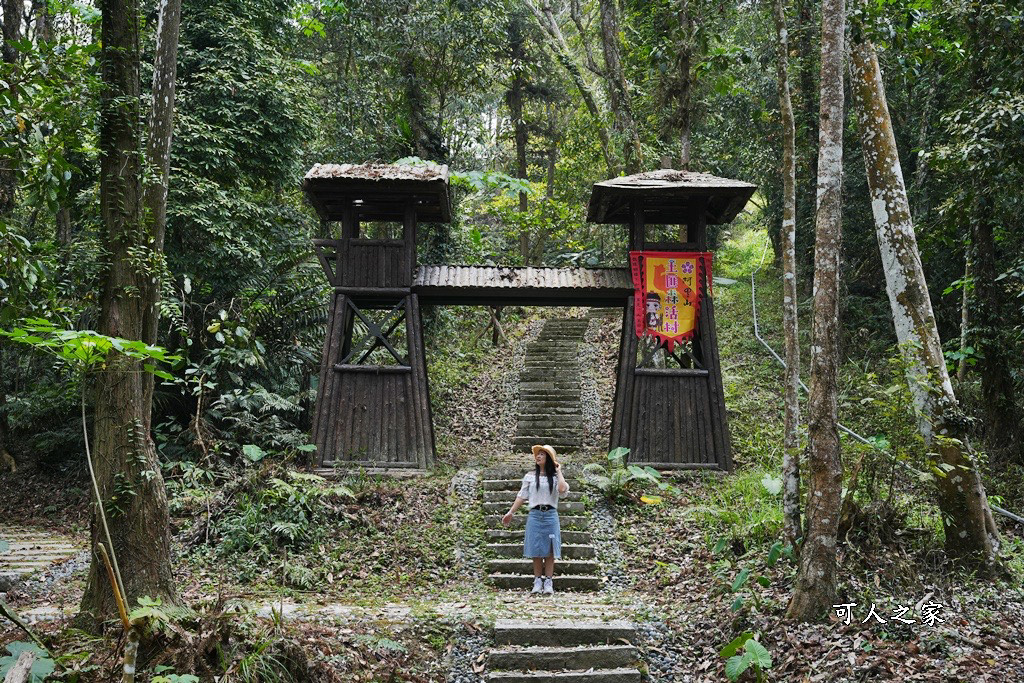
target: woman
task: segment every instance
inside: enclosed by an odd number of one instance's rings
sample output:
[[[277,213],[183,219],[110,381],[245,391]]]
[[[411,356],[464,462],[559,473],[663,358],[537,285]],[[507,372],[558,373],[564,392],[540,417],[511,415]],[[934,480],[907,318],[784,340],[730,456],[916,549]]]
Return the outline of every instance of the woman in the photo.
[[[535,445],[532,449],[535,460],[535,471],[524,475],[521,489],[509,512],[501,520],[506,527],[512,520],[513,514],[525,503],[529,502],[529,512],[525,526],[524,543],[524,557],[532,558],[535,578],[532,593],[553,594],[554,560],[561,557],[560,527],[558,513],[559,496],[568,492],[569,487],[562,474],[554,448],[548,445]]]

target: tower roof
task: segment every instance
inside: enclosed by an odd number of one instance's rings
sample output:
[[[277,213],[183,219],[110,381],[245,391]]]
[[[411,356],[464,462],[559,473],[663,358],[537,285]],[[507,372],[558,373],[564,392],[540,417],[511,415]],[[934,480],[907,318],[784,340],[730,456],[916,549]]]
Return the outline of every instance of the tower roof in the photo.
[[[755,185],[699,172],[663,169],[608,180],[594,184],[587,214],[588,222],[608,224],[628,224],[632,222],[632,207],[635,203],[643,210],[645,222],[651,224],[684,223],[694,208],[704,203],[707,223],[715,224],[731,222],[756,190]]]
[[[341,220],[343,210],[351,205],[359,220],[401,220],[407,204],[411,203],[415,208],[418,220],[432,222],[450,222],[451,214],[447,166],[431,164],[407,165],[366,163],[362,164],[316,164],[306,173],[301,186],[322,219],[334,221]]]

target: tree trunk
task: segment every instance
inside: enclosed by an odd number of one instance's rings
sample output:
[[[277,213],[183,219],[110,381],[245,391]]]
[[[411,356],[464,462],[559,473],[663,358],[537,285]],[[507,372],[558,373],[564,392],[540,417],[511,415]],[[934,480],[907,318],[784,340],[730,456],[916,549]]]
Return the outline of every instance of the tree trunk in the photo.
[[[946,470],[946,476],[937,478],[938,498],[943,520],[947,553],[952,557],[989,567],[998,565],[998,539],[981,480],[961,426],[964,422],[950,381],[919,254],[908,199],[875,48],[865,35],[851,45],[851,91],[859,125],[876,230],[897,337],[907,361],[907,379],[917,409],[919,427],[928,447],[938,450],[940,468]]]
[[[788,37],[784,0],[775,0],[773,6],[777,38],[778,62],[778,92],[783,138],[783,161],[782,166],[783,186],[782,254],[783,276],[783,325],[785,341],[785,418],[784,451],[782,471],[784,484],[783,499],[783,533],[785,542],[797,550],[797,539],[801,536],[800,483],[799,395],[800,361],[798,329],[796,271],[795,255],[796,199],[795,124],[790,92],[788,60]]]
[[[17,464],[15,460],[8,450],[9,436],[10,430],[6,410],[6,387],[2,377],[0,379],[0,465],[12,472],[17,471]]]
[[[153,273],[146,279],[143,336],[143,341],[154,346],[157,342],[159,319],[159,305],[164,271],[163,250],[166,232],[168,186],[169,182],[171,147],[173,137],[177,59],[181,13],[181,0],[161,0],[157,29],[152,88],[152,106],[148,116],[147,133],[146,160],[154,177],[144,191],[144,204],[154,258]],[[144,377],[144,406],[151,413],[155,377],[147,373]],[[145,428],[150,426],[148,419]]]
[[[958,363],[957,371],[956,375],[959,382],[965,381],[967,370],[967,361],[965,355],[969,339],[969,309],[970,295],[969,295],[971,275],[970,258],[969,253],[965,257],[964,275],[962,283],[961,296],[960,349],[961,357]]]
[[[630,100],[620,54],[619,31],[616,0],[600,0],[600,9],[603,51],[605,63],[605,73],[608,86],[610,106],[613,114],[617,133],[624,138],[624,161],[626,174],[637,173],[641,168],[643,157],[642,147]]]
[[[613,146],[610,133],[603,114],[599,107],[592,87],[586,80],[581,69],[572,56],[572,52],[566,42],[549,6],[544,6],[542,11],[533,0],[524,0],[548,38],[549,46],[557,60],[568,73],[581,96],[593,120],[599,140],[609,177],[618,176],[621,165]]]
[[[810,393],[808,407],[809,443],[810,447],[808,493],[806,512],[807,527],[802,546],[800,565],[786,617],[806,622],[821,617],[832,605],[836,587],[836,542],[841,502],[842,468],[837,422],[837,395],[836,379],[839,357],[839,299],[842,213],[843,109],[843,69],[845,6],[844,0],[823,0],[822,13],[820,121],[814,288]]]
[[[680,136],[680,169],[689,170],[692,153],[691,147],[692,116],[692,60],[694,48],[693,43],[693,20],[690,13],[688,0],[682,0],[682,5],[679,13],[683,40],[679,47],[678,76],[679,80],[679,96],[678,113]]]
[[[524,39],[525,27],[522,15],[516,14],[510,19],[509,28],[510,58],[513,76],[506,98],[513,126],[516,157],[516,177],[526,181],[528,172],[527,157],[528,131],[524,115],[525,86],[523,72],[526,57]],[[519,210],[524,213],[528,207],[528,198],[526,192],[519,192]],[[524,257],[528,243],[528,236],[525,241],[521,241],[521,250]]]
[[[102,334],[136,340],[143,337],[145,304],[138,294],[146,285],[148,264],[137,259],[139,251],[151,246],[143,223],[140,151],[139,60],[139,20],[136,0],[104,0],[100,3],[102,42],[100,57],[103,88],[101,93],[99,133],[100,165],[100,210],[105,231],[109,265],[104,277],[99,328]],[[147,427],[150,412],[145,404],[141,363],[121,355],[111,355],[104,370],[96,375],[94,431],[94,461],[101,501],[106,509],[115,552],[124,571],[125,592],[132,607],[141,595],[162,599],[165,604],[177,601],[170,568],[170,541],[167,500],[159,462]],[[80,624],[96,629],[118,613],[104,567],[95,550],[81,606]],[[101,531],[94,511],[92,527],[93,548],[101,541]]]
[[[999,274],[994,236],[994,229],[999,220],[993,213],[993,202],[988,195],[985,178],[979,175],[970,180],[973,207],[970,213],[971,237],[969,257],[973,271],[973,299],[974,303],[972,331],[978,356],[977,371],[981,379],[986,442],[995,459],[1011,459],[1023,463],[1022,444],[1024,437],[1020,414],[1017,410],[1014,381],[1007,369],[1013,366],[1014,345],[1006,339],[1007,315],[1002,283],[995,281]],[[971,4],[971,11],[966,17],[968,24],[967,54],[971,57],[971,89],[976,96],[983,97],[994,86],[985,57],[992,49],[984,22],[986,18],[978,6]]]
[[[2,44],[0,44],[0,56],[5,64],[18,64],[19,54],[13,43],[21,39],[22,33],[23,3],[19,0],[2,0],[3,18],[2,27]],[[6,216],[14,210],[17,186],[17,176],[15,170],[7,163],[0,162],[0,217]],[[3,125],[8,126],[6,120]]]
[[[973,276],[974,321],[971,328],[978,357],[976,368],[981,380],[986,441],[995,458],[1021,461],[1021,418],[1017,409],[1014,381],[1007,369],[1013,365],[1014,346],[1008,342],[1003,331],[1007,320],[1002,283],[995,280],[999,275],[994,237],[995,219],[992,214],[991,200],[983,194],[983,188],[975,188],[974,209],[971,213],[971,231],[970,258]]]

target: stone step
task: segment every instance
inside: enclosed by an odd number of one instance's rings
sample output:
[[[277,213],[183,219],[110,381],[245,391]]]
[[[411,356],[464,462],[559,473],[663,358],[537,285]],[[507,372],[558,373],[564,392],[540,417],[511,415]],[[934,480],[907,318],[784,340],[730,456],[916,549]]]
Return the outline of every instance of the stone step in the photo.
[[[521,488],[522,480],[522,476],[515,478],[506,477],[498,478],[493,478],[487,475],[494,474],[485,470],[482,485],[483,491],[517,491]],[[572,489],[581,490],[582,486],[582,482],[578,479],[574,477],[564,477],[572,492]]]
[[[615,644],[624,641],[633,644],[636,633],[635,624],[622,620],[599,621],[559,620],[539,622],[510,619],[500,619],[495,622],[494,635],[496,645],[525,645],[567,647],[581,645]],[[568,577],[556,577],[555,584],[557,590],[558,579]],[[532,576],[529,581],[532,588]]]
[[[486,529],[486,537],[489,542],[513,545],[522,550],[524,538],[524,530],[520,529],[503,528],[501,529]],[[567,544],[578,544],[585,545],[591,543],[592,539],[590,532],[583,531],[567,530],[562,529],[560,533],[563,543],[563,552]]]
[[[575,575],[555,575],[554,580],[554,591],[598,591],[601,587],[601,577],[596,575],[579,576]],[[533,587],[534,578],[532,574],[490,574],[488,579],[495,587],[509,589],[518,589],[529,590]]]
[[[635,668],[616,668],[614,669],[594,669],[583,671],[498,671],[489,673],[487,681],[495,683],[641,683],[641,671]]]
[[[515,670],[522,671],[539,670],[546,671],[618,668],[635,666],[639,660],[637,648],[631,645],[618,644],[574,647],[531,647],[527,648],[513,647],[491,650],[487,658],[487,666],[489,670]]]
[[[573,452],[581,448],[581,439],[570,440],[550,437],[539,437],[534,435],[532,436],[516,436],[513,440],[513,446],[524,451],[528,451],[534,444],[543,443],[553,446],[560,453],[566,453]]]
[[[527,420],[520,419],[517,425],[517,432],[526,435],[534,434],[557,435],[567,434],[571,436],[580,436],[582,433],[582,419],[540,419],[534,418]]]
[[[584,516],[572,515],[560,515],[560,524],[562,528],[577,530],[589,530],[589,518]],[[503,528],[501,520],[503,515],[485,515],[485,522],[488,528],[496,529]],[[508,527],[515,528],[525,527],[526,515],[514,515]]]
[[[489,490],[483,491],[483,500],[485,503],[494,502],[504,502],[508,501],[510,506],[512,500],[514,500],[514,495],[510,498],[508,490],[503,491],[499,490],[495,491]],[[572,484],[570,484],[570,491],[560,495],[560,502],[574,502],[582,499],[582,492],[577,490],[572,490]],[[546,480],[542,476],[542,482]]]
[[[583,419],[581,415],[577,414],[557,414],[532,413],[528,414],[521,414],[518,419],[518,424],[541,424],[552,423],[558,425],[582,425]]]
[[[594,545],[567,543],[564,537],[567,532],[562,532],[563,542],[561,547],[562,557],[568,560],[575,559],[593,559],[596,555]],[[523,544],[520,538],[520,543],[490,543],[487,547],[492,554],[500,558],[523,558]]]
[[[533,566],[532,559],[522,558],[517,559],[511,558],[488,560],[488,569],[490,574],[518,574],[533,577]],[[597,562],[590,560],[557,560],[555,564],[555,576],[567,575],[582,576],[597,574],[600,570],[600,566]]]
[[[578,429],[558,428],[545,428],[539,429],[533,426],[526,426],[517,428],[512,444],[547,444],[553,446],[558,450],[560,445],[566,444],[578,446],[582,443],[582,430]]]
[[[560,501],[558,507],[558,511],[560,515],[568,513],[573,514],[583,513],[585,509],[584,503],[579,501]],[[498,514],[504,514],[511,506],[511,502],[505,502],[498,501],[482,503],[485,513]],[[518,510],[516,514],[528,514],[525,505]]]
[[[580,384],[578,380],[563,380],[548,377],[537,381],[520,381],[520,395],[548,391],[552,391],[566,393],[573,391],[579,392]]]
[[[539,398],[526,400],[520,399],[520,409],[524,414],[528,413],[532,414],[543,413],[554,415],[568,414],[575,415],[581,414],[581,407],[579,401],[550,400]]]

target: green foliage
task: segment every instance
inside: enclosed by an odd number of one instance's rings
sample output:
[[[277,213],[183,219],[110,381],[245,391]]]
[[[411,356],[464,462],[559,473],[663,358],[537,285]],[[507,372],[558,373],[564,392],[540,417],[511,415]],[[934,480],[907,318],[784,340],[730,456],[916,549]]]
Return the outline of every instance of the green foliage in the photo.
[[[719,653],[721,657],[726,659],[725,672],[730,681],[737,681],[742,674],[749,669],[754,672],[756,679],[759,683],[765,680],[765,672],[771,668],[773,664],[770,654],[767,649],[748,632],[744,632],[723,648]],[[743,655],[738,654],[739,650],[743,650]]]
[[[31,318],[24,321],[22,325],[9,331],[0,329],[0,335],[18,343],[27,345],[56,357],[77,371],[87,371],[97,369],[104,364],[113,352],[143,362],[143,370],[163,379],[171,379],[171,374],[158,369],[155,363],[170,363],[181,359],[177,356],[170,355],[162,348],[139,341],[111,337],[88,330],[66,330],[45,319]]]
[[[28,679],[30,683],[42,683],[54,670],[55,664],[47,652],[33,643],[24,641],[14,641],[6,645],[6,649],[9,655],[0,658],[0,676],[5,676],[14,665],[23,652],[32,652],[35,656]]]
[[[269,563],[284,548],[301,551],[323,536],[324,527],[334,523],[335,506],[354,495],[351,489],[341,484],[329,484],[321,477],[308,473],[289,471],[284,478],[271,477],[264,488],[255,493],[243,493],[235,506],[218,521],[215,530],[221,541],[216,551],[223,557],[245,556],[252,562],[260,564]],[[308,578],[293,566],[289,579],[298,584],[308,584]]]
[[[608,452],[608,466],[597,463],[588,463],[583,469],[586,483],[599,491],[613,503],[628,499],[637,500],[642,503],[655,505],[662,503],[662,496],[646,493],[642,490],[652,487],[671,495],[678,495],[678,489],[669,482],[662,481],[661,473],[649,466],[625,465],[625,459],[629,452],[629,448],[619,447]]]

